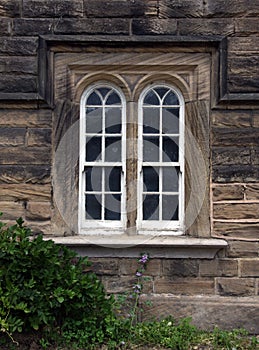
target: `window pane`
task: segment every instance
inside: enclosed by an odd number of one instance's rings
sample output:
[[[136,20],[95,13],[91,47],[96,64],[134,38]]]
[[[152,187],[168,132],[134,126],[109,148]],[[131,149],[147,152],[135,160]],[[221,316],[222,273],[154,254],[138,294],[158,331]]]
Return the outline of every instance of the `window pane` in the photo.
[[[121,167],[105,167],[105,191],[116,192],[120,192],[121,190]]]
[[[159,218],[159,209],[158,211],[159,205],[159,195],[146,195],[144,196],[143,197],[143,220],[158,220]]]
[[[103,88],[99,88],[98,90],[102,96],[104,98],[111,89],[109,88],[101,87]]]
[[[121,100],[119,96],[116,92],[112,92],[108,97],[106,103],[107,105],[116,104],[121,104]]]
[[[102,108],[88,107],[86,110],[86,133],[101,133],[102,131]]]
[[[94,161],[98,159],[101,159],[101,137],[93,137],[91,138],[86,138],[86,161]]]
[[[85,168],[86,182],[86,191],[101,191],[102,189],[102,168],[100,167],[87,167]]]
[[[179,167],[163,167],[162,170],[162,175],[163,173],[162,180],[162,188],[163,192],[178,192],[179,188]]]
[[[157,92],[161,99],[162,99],[169,89],[164,87],[160,87],[153,89]]]
[[[143,140],[143,161],[151,161],[155,162],[159,161],[159,137],[144,137]]]
[[[176,95],[173,91],[170,91],[166,96],[163,102],[164,105],[179,105],[179,101],[177,96]]]
[[[96,219],[101,219],[101,195],[93,195],[87,194],[85,198],[85,202],[86,218],[87,220]]]
[[[159,172],[158,174],[159,168],[155,168],[151,167],[147,166],[149,167],[143,167],[143,192],[158,192],[159,190]]]
[[[160,118],[159,116],[160,112],[159,108],[143,108],[143,133],[155,133],[155,134],[159,133],[159,124]]]
[[[105,220],[120,220],[121,218],[121,195],[119,194],[114,195],[108,194],[106,194],[105,197]]]
[[[179,108],[163,108],[162,121],[162,129],[163,133],[168,134],[174,134],[179,133]]]
[[[179,153],[178,141],[178,137],[173,138],[167,137],[163,137],[163,160],[164,162],[168,162],[172,161],[174,162],[178,162],[179,157],[178,153]]]
[[[121,133],[121,108],[106,108],[105,111],[105,132],[108,133]]]
[[[100,105],[98,106],[102,105],[102,102],[100,98],[96,92],[92,92],[94,93],[91,93],[87,100],[87,105]]]
[[[117,162],[121,161],[121,138],[119,137],[107,137],[105,140],[105,161],[110,162]]]
[[[174,195],[163,195],[162,198],[162,219],[165,220],[178,220],[178,196]]]
[[[153,90],[152,90],[148,92],[144,99],[144,104],[155,105],[159,105],[160,103],[160,102],[157,96]]]

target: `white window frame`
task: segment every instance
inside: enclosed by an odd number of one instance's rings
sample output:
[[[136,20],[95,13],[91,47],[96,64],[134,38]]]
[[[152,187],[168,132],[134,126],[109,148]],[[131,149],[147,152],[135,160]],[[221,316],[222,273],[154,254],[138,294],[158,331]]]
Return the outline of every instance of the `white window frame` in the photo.
[[[184,184],[185,174],[184,149],[184,144],[185,140],[184,136],[185,128],[185,122],[184,118],[185,114],[184,109],[184,100],[180,91],[174,86],[157,82],[145,88],[142,92],[139,99],[138,108],[139,125],[138,130],[138,206],[137,229],[139,234],[158,235],[182,235],[184,232],[184,214],[185,192]],[[142,214],[143,212],[142,207],[143,203],[143,165],[148,165],[161,167],[161,164],[166,166],[166,162],[147,162],[150,164],[145,164],[143,161],[143,102],[146,95],[149,91],[157,87],[162,87],[170,89],[178,97],[179,103],[178,108],[179,106],[179,158],[178,162],[170,162],[170,166],[179,166],[180,170],[179,175],[179,201],[178,214],[179,220],[174,220],[170,221],[164,220],[143,220]],[[163,106],[160,105],[160,123],[161,121],[161,113]],[[161,183],[162,179],[159,180],[160,186],[159,191],[161,191]],[[161,131],[159,136],[161,139]],[[171,105],[166,107],[172,107]]]
[[[126,227],[126,188],[125,184],[126,178],[126,103],[125,96],[119,88],[109,83],[100,81],[87,87],[81,97],[80,104],[80,132],[79,177],[79,211],[78,209],[79,232],[83,234],[110,234],[123,233]],[[122,116],[121,135],[121,162],[116,162],[96,161],[92,162],[86,161],[86,124],[85,111],[87,99],[94,90],[102,87],[115,90],[121,99]],[[113,220],[85,220],[85,172],[84,170],[86,166],[93,166],[97,165],[101,167],[110,166],[122,166],[121,181],[121,221]],[[102,139],[104,134],[104,124],[102,130]],[[100,107],[104,110],[104,106]],[[104,151],[103,146],[101,151]]]

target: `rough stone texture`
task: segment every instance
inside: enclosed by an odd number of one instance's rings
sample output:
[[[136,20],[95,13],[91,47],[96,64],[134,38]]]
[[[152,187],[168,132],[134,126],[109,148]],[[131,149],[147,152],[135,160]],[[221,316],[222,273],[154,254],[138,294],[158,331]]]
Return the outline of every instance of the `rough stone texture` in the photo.
[[[136,35],[143,35],[162,34],[167,34],[175,35],[177,32],[177,21],[174,19],[141,19],[137,20],[133,20],[132,25],[132,33]]]
[[[39,220],[39,221],[43,220],[47,220],[51,218],[51,206],[49,202],[28,202],[27,206],[26,207],[26,213],[25,218],[29,220]]]
[[[199,266],[198,261],[192,260],[184,260],[178,259],[176,260],[167,260],[163,262],[163,267],[162,274],[166,276],[177,277],[197,277],[199,273]]]
[[[259,200],[259,184],[247,184],[245,187],[245,195],[247,200]]]
[[[23,13],[24,17],[34,18],[35,17],[56,17],[60,18],[67,17],[83,17],[83,0],[72,0],[74,1],[68,0],[23,0]]]
[[[248,259],[240,261],[240,273],[241,277],[259,277],[259,258],[257,259]]]
[[[245,190],[244,185],[238,185],[240,184],[236,185],[230,185],[218,186],[214,186],[213,191],[213,201],[232,200],[240,200],[244,199],[244,194]]]
[[[237,276],[238,274],[238,262],[237,260],[227,259],[218,259],[220,260],[212,261],[201,261],[200,264],[200,276],[204,276],[207,277],[211,276],[230,277]]]
[[[251,278],[229,278],[221,277],[216,279],[217,288],[218,292],[221,296],[248,296],[255,295],[255,279]]]
[[[190,277],[182,278],[172,278],[165,277],[161,278],[156,278],[154,282],[154,289],[155,293],[159,294],[164,293],[170,293],[176,295],[195,295],[199,294],[204,295],[209,295],[214,294],[214,279],[210,278],[207,279],[203,278],[204,279]]]
[[[259,203],[230,203],[232,204],[224,203],[226,204],[215,203],[214,206],[214,218],[217,219],[249,219],[258,219],[259,205]]]
[[[213,228],[214,234],[217,235],[221,236],[221,235],[232,238],[236,238],[236,239],[240,238],[250,240],[248,239],[258,240],[258,235],[259,223],[256,216],[256,220],[251,220],[247,222],[245,221],[235,221],[237,222],[230,221],[224,220],[226,221],[214,221]]]
[[[231,20],[220,19],[215,20],[207,19],[200,20],[202,19],[187,19],[183,20],[179,20],[178,23],[179,34],[182,35],[230,35],[234,33],[234,22]]]
[[[241,256],[245,258],[248,257],[258,257],[259,255],[259,243],[257,242],[236,241],[230,241],[229,244],[227,255],[230,257],[236,257],[236,258]]]

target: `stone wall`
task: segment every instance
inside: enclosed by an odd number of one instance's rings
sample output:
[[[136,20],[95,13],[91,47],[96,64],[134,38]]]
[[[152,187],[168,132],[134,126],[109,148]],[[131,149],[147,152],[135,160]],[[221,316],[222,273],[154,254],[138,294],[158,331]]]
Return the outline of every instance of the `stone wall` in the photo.
[[[223,327],[245,326],[252,332],[259,332],[259,301],[259,122],[259,20],[259,3],[253,0],[145,0],[0,0],[0,210],[5,221],[11,223],[21,215],[35,232],[51,235],[53,231],[51,221],[55,215],[52,191],[51,169],[53,150],[53,107],[38,93],[42,82],[39,73],[40,61],[39,36],[59,37],[71,35],[75,37],[108,35],[116,40],[120,35],[121,41],[137,40],[144,41],[147,36],[155,37],[159,43],[161,35],[171,38],[220,38],[225,38],[227,44],[219,70],[223,81],[212,81],[216,90],[222,89],[210,112],[210,138],[211,153],[210,166],[211,172],[210,187],[211,237],[225,239],[229,246],[218,253],[214,259],[180,259],[152,258],[147,273],[150,277],[145,290],[153,300],[153,305],[147,313],[161,315],[171,312],[177,316],[192,315],[196,323],[204,327],[220,323]],[[128,258],[97,258],[93,259],[93,268],[101,277],[108,291],[120,292],[132,286],[137,260]]]

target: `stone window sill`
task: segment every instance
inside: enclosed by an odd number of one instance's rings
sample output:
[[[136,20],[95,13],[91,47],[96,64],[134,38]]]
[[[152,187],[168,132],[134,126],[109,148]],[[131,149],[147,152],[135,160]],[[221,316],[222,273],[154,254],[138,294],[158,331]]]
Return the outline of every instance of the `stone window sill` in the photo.
[[[227,247],[227,243],[225,240],[212,238],[196,238],[188,237],[166,236],[159,236],[159,235],[150,237],[138,235],[140,236],[116,235],[93,236],[77,235],[79,236],[55,237],[45,237],[45,239],[51,239],[56,243],[65,245],[74,250],[81,256],[98,257],[138,257],[141,252],[148,252],[152,258],[190,258],[213,259],[220,249]]]

